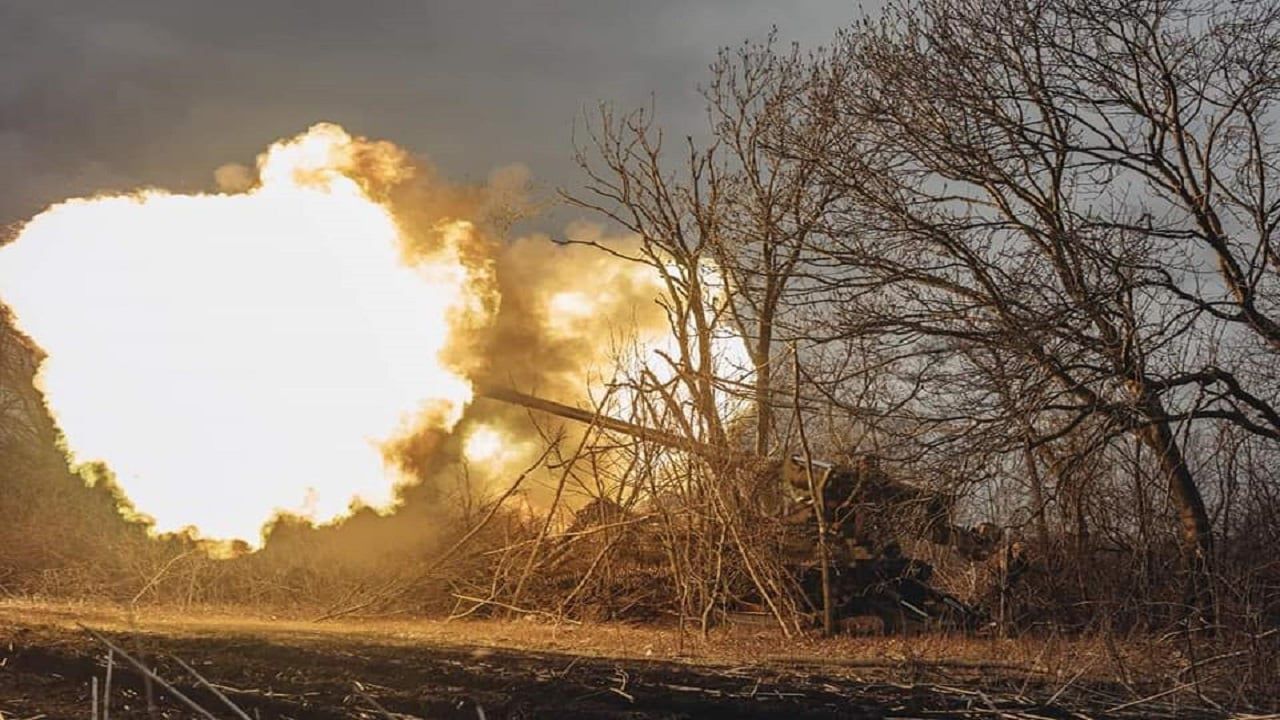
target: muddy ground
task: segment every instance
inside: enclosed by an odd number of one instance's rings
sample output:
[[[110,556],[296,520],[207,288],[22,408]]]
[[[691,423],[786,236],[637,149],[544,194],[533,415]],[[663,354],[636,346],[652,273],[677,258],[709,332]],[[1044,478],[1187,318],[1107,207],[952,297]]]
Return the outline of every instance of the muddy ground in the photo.
[[[712,717],[771,718],[964,718],[1225,717],[1185,707],[1170,707],[1155,701],[1122,707],[1116,689],[1008,676],[972,668],[916,669],[909,680],[890,669],[806,666],[802,663],[752,662],[736,666],[509,649],[355,634],[273,632],[260,628],[190,629],[97,622],[105,638],[140,657],[180,691],[219,718],[236,716],[173,659],[183,659],[252,718],[415,718],[689,718]],[[10,611],[0,615],[0,714],[10,719],[90,717],[92,677],[104,681],[106,647],[77,627],[74,611],[56,617]],[[116,656],[113,669],[110,718],[198,718],[162,690],[152,687],[154,710],[148,713],[146,682]],[[85,624],[93,628],[96,618],[86,615]]]

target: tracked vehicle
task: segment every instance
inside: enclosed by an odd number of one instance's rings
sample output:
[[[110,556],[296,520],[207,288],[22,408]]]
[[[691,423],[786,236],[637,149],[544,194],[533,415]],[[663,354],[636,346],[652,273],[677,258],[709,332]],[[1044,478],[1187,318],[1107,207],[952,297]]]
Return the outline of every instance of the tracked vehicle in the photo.
[[[478,387],[479,396],[572,420],[700,456],[717,465],[739,463],[755,469],[762,481],[756,486],[772,496],[769,501],[786,527],[786,551],[791,571],[815,610],[822,607],[818,520],[812,486],[819,492],[829,567],[829,589],[837,619],[845,621],[860,617],[877,617],[886,633],[901,632],[913,625],[925,624],[974,629],[984,620],[981,612],[931,585],[932,566],[904,555],[901,544],[908,534],[954,548],[963,557],[976,562],[989,556],[1001,540],[997,527],[988,525],[972,528],[952,524],[949,500],[943,496],[895,479],[883,471],[874,456],[862,456],[853,465],[839,465],[792,455],[782,459],[766,459],[690,439],[502,387]],[[622,509],[602,507],[598,501],[580,511],[574,528],[582,531],[592,524],[616,521]],[[762,609],[744,597],[736,617],[748,617]]]

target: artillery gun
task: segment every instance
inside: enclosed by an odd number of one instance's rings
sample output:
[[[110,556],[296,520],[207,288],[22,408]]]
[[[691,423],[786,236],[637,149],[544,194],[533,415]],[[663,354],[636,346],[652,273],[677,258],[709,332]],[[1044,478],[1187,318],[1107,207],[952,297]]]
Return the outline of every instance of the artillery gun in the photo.
[[[929,564],[903,555],[900,539],[910,533],[935,544],[953,547],[962,557],[973,561],[986,560],[1001,540],[999,529],[989,524],[970,529],[951,523],[951,502],[945,496],[893,478],[883,471],[874,455],[862,455],[854,465],[838,465],[793,455],[780,459],[763,458],[505,388],[492,386],[477,388],[478,396],[587,424],[702,457],[717,465],[741,465],[754,468],[763,481],[756,486],[773,495],[770,504],[786,527],[788,565],[814,608],[821,607],[818,524],[811,487],[817,488],[826,534],[831,595],[838,619],[871,616],[881,619],[886,633],[900,632],[912,623],[930,623],[973,629],[982,621],[981,612],[929,584],[933,569]],[[579,513],[575,527],[622,510],[618,508],[601,509],[598,504]]]

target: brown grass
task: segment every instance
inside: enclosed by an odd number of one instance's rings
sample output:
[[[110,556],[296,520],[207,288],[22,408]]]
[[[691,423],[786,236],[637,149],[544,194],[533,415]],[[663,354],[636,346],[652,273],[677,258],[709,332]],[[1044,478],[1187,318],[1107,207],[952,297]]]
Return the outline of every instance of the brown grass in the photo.
[[[210,636],[232,634],[267,639],[327,642],[354,639],[394,645],[508,649],[563,652],[592,657],[665,660],[702,665],[821,666],[826,673],[859,677],[902,677],[933,668],[948,668],[1012,676],[1034,676],[1044,682],[1130,682],[1165,678],[1183,665],[1174,648],[1150,639],[1107,640],[1099,637],[1028,637],[1004,639],[933,634],[898,637],[855,636],[782,638],[775,628],[721,627],[705,637],[670,625],[630,625],[615,623],[557,623],[532,619],[501,620],[383,619],[346,620],[318,623],[302,618],[282,617],[229,608],[205,608],[193,612],[154,607],[129,608],[111,604],[61,601],[0,600],[0,626],[49,627],[75,631],[77,621],[99,629],[177,636]]]

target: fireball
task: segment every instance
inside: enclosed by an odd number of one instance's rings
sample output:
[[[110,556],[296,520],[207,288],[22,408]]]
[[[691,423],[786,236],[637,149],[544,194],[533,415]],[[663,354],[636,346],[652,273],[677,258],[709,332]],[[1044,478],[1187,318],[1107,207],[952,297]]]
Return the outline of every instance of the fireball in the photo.
[[[299,511],[319,522],[338,517],[356,500],[381,508],[391,503],[396,476],[383,465],[380,444],[426,421],[450,430],[471,398],[470,384],[440,359],[455,322],[483,323],[485,303],[476,300],[476,272],[461,258],[456,241],[474,230],[465,221],[450,224],[432,251],[405,262],[403,231],[390,209],[368,189],[404,181],[412,172],[401,153],[384,143],[366,143],[327,123],[269,148],[258,160],[256,184],[240,192],[186,195],[150,190],[128,195],[67,200],[29,220],[13,243],[0,249],[0,300],[14,309],[19,324],[47,353],[39,381],[76,461],[105,460],[139,511],[154,518],[160,532],[195,526],[203,537],[257,539],[263,523],[280,509]]]

